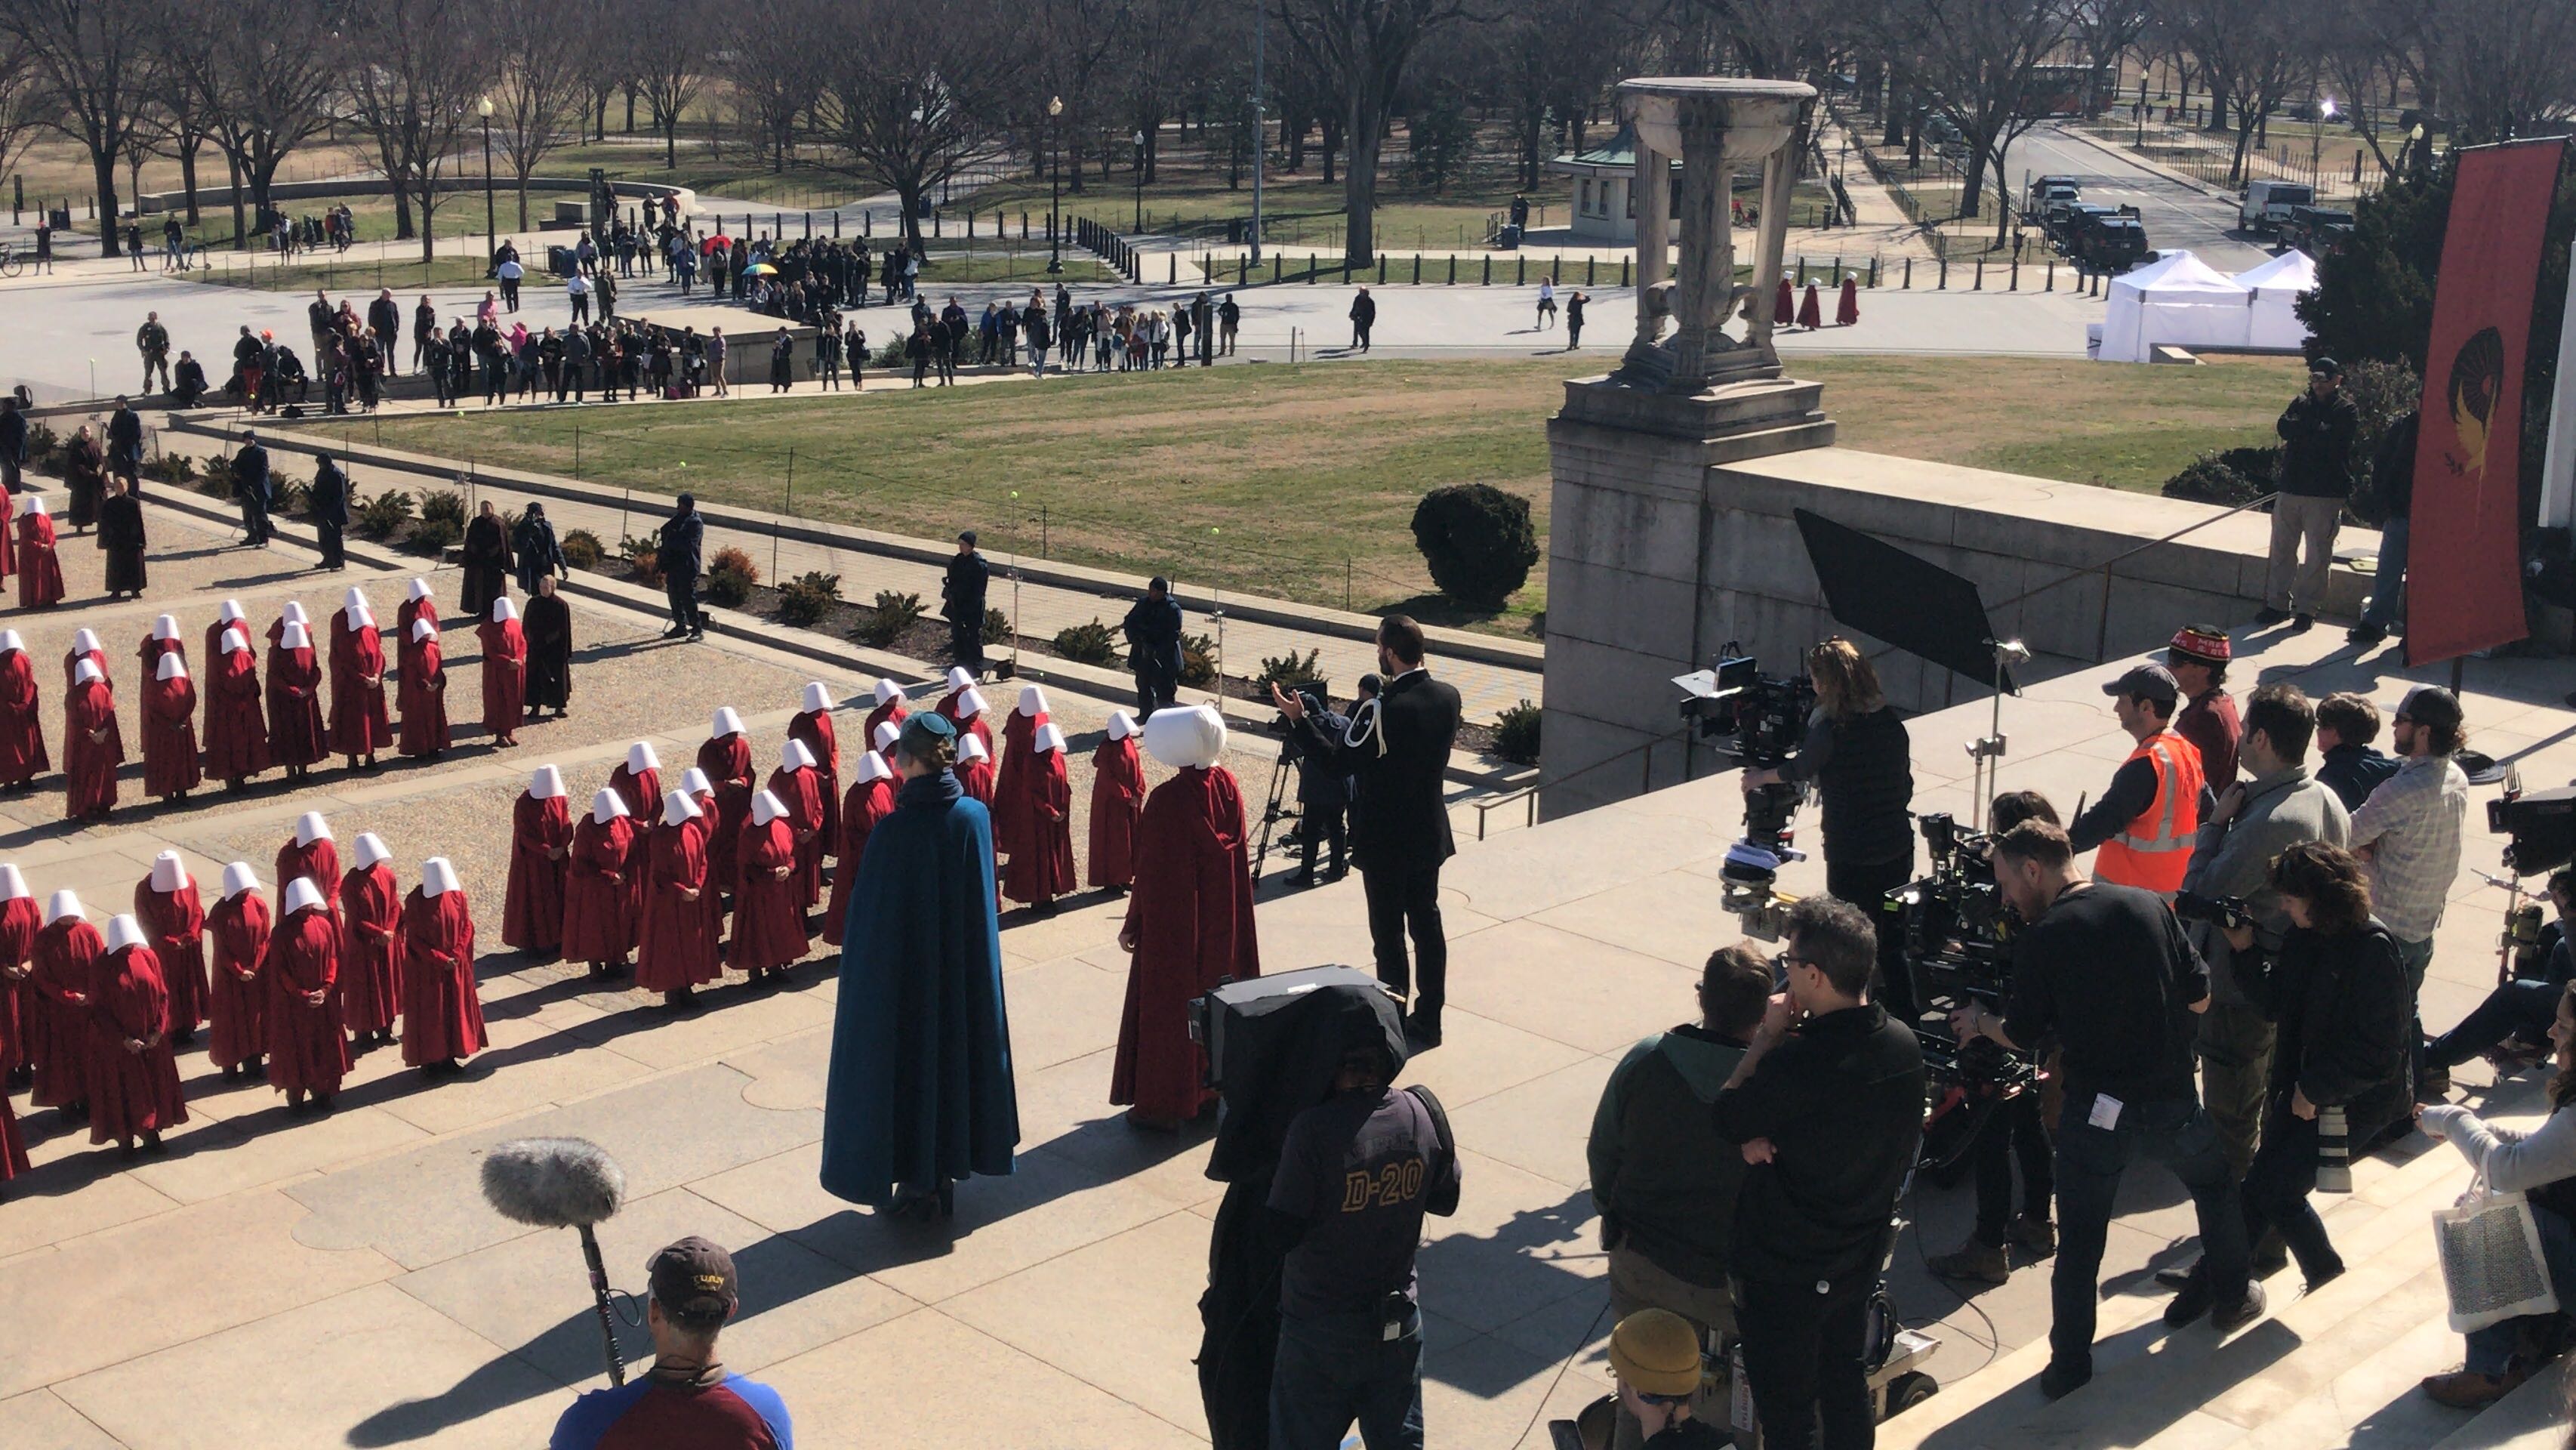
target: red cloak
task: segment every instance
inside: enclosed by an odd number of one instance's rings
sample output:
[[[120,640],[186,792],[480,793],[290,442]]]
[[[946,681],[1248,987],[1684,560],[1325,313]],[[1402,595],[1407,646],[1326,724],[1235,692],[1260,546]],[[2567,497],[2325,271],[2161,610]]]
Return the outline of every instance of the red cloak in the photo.
[[[713,913],[709,910],[708,821],[694,816],[675,825],[658,823],[651,829],[648,844],[648,884],[635,969],[636,986],[650,991],[669,992],[714,981],[721,975]]]
[[[754,768],[747,735],[738,732],[700,744],[695,763],[713,785],[716,808],[710,817],[708,847],[710,880],[720,891],[730,893],[736,889],[739,836],[750,812]]]
[[[50,516],[22,513],[16,524],[19,605],[24,608],[50,607],[60,602],[65,594],[63,579],[55,549],[56,535]]]
[[[256,890],[246,890],[217,903],[207,917],[207,934],[211,941],[211,988],[209,1000],[209,1060],[218,1068],[231,1068],[265,1053],[267,988],[263,977],[271,928],[270,908]]]
[[[799,712],[789,721],[787,737],[805,743],[818,763],[822,812],[820,851],[829,855],[838,838],[840,759],[836,730],[830,712]]]
[[[66,701],[66,819],[102,818],[117,802],[117,770],[126,757],[112,695],[103,681],[93,681],[74,687]]]
[[[1774,323],[1784,329],[1792,324],[1795,313],[1795,296],[1790,279],[1784,276],[1779,279],[1774,302]]]
[[[561,946],[563,928],[567,866],[573,831],[566,798],[558,796],[540,800],[524,791],[514,804],[512,848],[501,935],[503,944],[526,951],[553,952]]]
[[[343,1024],[349,1031],[363,1034],[390,1031],[403,1008],[400,940],[400,890],[389,866],[381,861],[369,867],[353,868],[342,877],[339,901],[344,920],[339,963]]]
[[[289,650],[281,646],[271,649],[268,665],[267,698],[269,721],[269,753],[275,764],[288,767],[307,766],[325,759],[327,742],[320,700],[321,670],[311,647]]]
[[[132,946],[99,960],[95,972],[97,989],[87,1017],[91,1143],[124,1142],[148,1132],[164,1131],[189,1121],[169,1034],[169,999],[159,964],[148,947]]]
[[[630,771],[627,764],[621,761],[613,770],[607,787],[625,804],[632,820],[638,823],[648,823],[658,820],[663,809],[663,785],[658,769],[649,769],[638,775]]]
[[[452,742],[444,699],[447,681],[439,639],[434,636],[404,647],[396,697],[401,714],[400,752],[407,757],[428,756],[447,749]]]
[[[1014,709],[1005,717],[1004,746],[997,763],[991,818],[997,853],[1013,858],[1027,848],[1027,835],[1032,815],[1028,768],[1032,763],[1036,730],[1049,721],[1044,711],[1033,718]]]
[[[1095,888],[1130,886],[1135,877],[1135,837],[1146,794],[1141,758],[1134,736],[1118,740],[1104,739],[1093,755],[1094,777],[1090,807],[1088,884]]]
[[[30,657],[22,648],[0,657],[0,784],[20,785],[52,769],[42,730],[39,692]]]
[[[899,729],[910,713],[903,700],[897,699],[880,704],[867,715],[860,744],[863,749],[877,749],[877,732],[880,725],[891,722]]]
[[[1012,852],[1001,889],[1014,900],[1041,905],[1078,889],[1070,829],[1070,784],[1063,749],[1029,755],[1017,777],[1027,815],[1021,845]]]
[[[488,620],[477,626],[482,653],[483,725],[497,738],[512,737],[524,714],[526,643],[520,623],[515,619],[497,622]]]
[[[266,1014],[268,1082],[286,1092],[335,1093],[351,1064],[343,1018],[343,993],[339,988],[339,934],[325,911],[316,908],[291,915],[270,941],[267,968],[269,995]],[[318,1005],[309,999],[317,991],[323,998]]]
[[[197,882],[188,877],[175,892],[153,891],[149,874],[133,890],[134,913],[161,968],[170,1005],[170,1029],[174,1036],[192,1033],[206,1018],[210,995],[204,941],[205,916]]]
[[[1229,978],[1240,980],[1260,975],[1242,802],[1235,778],[1223,768],[1184,768],[1149,795],[1138,829],[1136,875],[1125,934],[1136,942],[1113,1070],[1112,1103],[1133,1104],[1141,1116],[1169,1122],[1192,1118],[1214,1096],[1203,1084],[1203,1051],[1188,1036],[1186,1004]]]
[[[989,758],[995,755],[991,731],[979,713],[969,718],[961,716],[960,700],[965,691],[953,690],[941,698],[935,708],[936,712],[949,718],[962,734],[974,734],[984,745]]]
[[[1819,328],[1822,324],[1819,291],[1817,284],[1810,282],[1805,287],[1798,314],[1798,323],[1801,327],[1811,329]]]
[[[820,936],[828,944],[836,947],[843,943],[849,899],[870,832],[894,808],[896,780],[889,778],[852,784],[841,808],[834,883]]]
[[[774,770],[765,787],[786,805],[793,844],[795,873],[791,879],[800,913],[810,909],[821,896],[821,862],[827,843],[823,830],[823,782],[815,768],[801,768],[794,771]]]
[[[68,688],[75,678],[79,663],[86,661],[96,665],[102,681],[112,679],[103,650],[67,650],[63,660],[63,675]]]
[[[378,630],[372,624],[350,629],[345,609],[332,617],[329,652],[332,689],[329,737],[332,752],[346,756],[367,756],[393,745],[393,736],[383,684],[386,662]]]
[[[971,762],[961,761],[954,766],[954,773],[967,796],[985,804],[990,810],[995,796],[995,768],[989,760]]]
[[[1836,317],[1836,325],[1845,327],[1855,325],[1859,319],[1858,291],[1856,277],[1847,277],[1842,281]]]
[[[32,1169],[7,1091],[0,1091],[0,1184]],[[19,1050],[14,1021],[0,1022],[0,1064],[7,1064]]]
[[[412,635],[414,623],[421,618],[427,618],[432,624],[434,630],[439,628],[440,617],[433,599],[406,599],[398,609],[397,623],[399,641],[409,641]]]
[[[736,971],[753,972],[789,965],[803,959],[810,947],[796,875],[796,849],[788,817],[781,816],[765,824],[746,823],[739,850],[741,876],[728,964]]]
[[[32,1063],[29,1051],[33,1015],[39,1010],[35,993],[25,976],[42,914],[32,895],[0,903],[0,1076]]]
[[[328,838],[318,838],[308,846],[300,845],[291,834],[276,856],[274,882],[281,901],[288,886],[299,877],[310,879],[324,899],[326,914],[336,922],[339,918],[339,895],[342,873],[334,842]]]
[[[205,773],[228,782],[248,777],[269,768],[271,762],[256,659],[247,647],[215,657],[206,703]]]
[[[165,680],[146,677],[142,723],[146,795],[159,798],[194,789],[202,782],[194,720],[198,697],[194,682],[184,675]]]
[[[98,960],[105,946],[98,928],[72,916],[43,927],[30,950],[32,1003],[29,1057],[36,1068],[31,1105],[37,1107],[59,1106],[87,1100],[89,1069],[88,1021]]]
[[[415,887],[405,898],[401,919],[405,1010],[402,1037],[404,1063],[415,1066],[462,1058],[482,1050],[486,1044],[485,1024],[474,971],[474,928],[463,890],[450,890],[432,899]]]
[[[567,960],[594,963],[620,963],[634,946],[636,925],[628,909],[632,896],[627,880],[628,862],[632,850],[633,824],[630,817],[614,817],[603,826],[586,811],[574,825],[565,887],[561,950]]]
[[[184,666],[186,659],[183,641],[176,639],[162,640],[147,633],[138,645],[137,654],[140,666],[140,678],[148,682],[156,677],[159,660],[166,654],[179,654]]]

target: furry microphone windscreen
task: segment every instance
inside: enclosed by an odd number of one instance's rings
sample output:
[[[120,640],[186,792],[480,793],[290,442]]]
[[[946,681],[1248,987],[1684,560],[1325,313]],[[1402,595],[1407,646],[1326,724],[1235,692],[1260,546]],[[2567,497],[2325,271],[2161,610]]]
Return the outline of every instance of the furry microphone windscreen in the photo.
[[[622,1169],[600,1146],[578,1138],[529,1138],[504,1142],[491,1149],[482,1166],[481,1183],[485,1198],[498,1213],[514,1221],[545,1227],[577,1227],[597,1224],[613,1216],[621,1207],[626,1185]]]

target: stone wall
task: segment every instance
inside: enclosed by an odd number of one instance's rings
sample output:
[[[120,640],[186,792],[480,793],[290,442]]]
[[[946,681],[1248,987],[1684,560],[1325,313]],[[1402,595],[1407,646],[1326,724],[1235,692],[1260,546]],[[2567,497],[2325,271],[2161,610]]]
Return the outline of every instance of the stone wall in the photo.
[[[2179,541],[2132,549],[2214,518],[2220,509],[2145,495],[1826,447],[1734,462],[1722,445],[1615,429],[1563,416],[1551,420],[1552,487],[1542,809],[1551,818],[1708,772],[1727,763],[1683,734],[1673,677],[1704,667],[1730,639],[1761,658],[1767,671],[1790,673],[1808,645],[1834,632],[1854,636],[1873,656],[1892,703],[1914,712],[1981,699],[1983,688],[1833,623],[1791,513],[1801,507],[1881,539],[1975,582],[1998,635],[2024,639],[2035,656],[2021,674],[2031,680],[2158,647],[2185,621],[2244,627],[2263,603],[2269,518],[2253,512],[2211,522]],[[2334,574],[2328,613],[2356,617],[2369,579],[2339,565]],[[2375,535],[2347,529],[2338,550],[2375,551]],[[2110,571],[2106,612],[2104,563],[2127,553]]]

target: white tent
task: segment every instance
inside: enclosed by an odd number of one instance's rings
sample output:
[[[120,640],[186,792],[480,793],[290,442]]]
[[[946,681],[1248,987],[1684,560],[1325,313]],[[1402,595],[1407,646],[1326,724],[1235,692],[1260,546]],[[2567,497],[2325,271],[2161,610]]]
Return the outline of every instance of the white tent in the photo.
[[[2317,287],[2317,271],[2314,260],[2295,248],[2233,278],[2234,282],[2254,294],[2247,347],[2293,352],[2304,347],[2310,331],[2296,316],[2294,305],[2296,297]]]
[[[2165,252],[2158,260],[2111,280],[2098,359],[2107,361],[2147,363],[2159,344],[2190,348],[2240,348],[2248,346],[2252,293],[2238,282],[2212,270],[2187,250]]]

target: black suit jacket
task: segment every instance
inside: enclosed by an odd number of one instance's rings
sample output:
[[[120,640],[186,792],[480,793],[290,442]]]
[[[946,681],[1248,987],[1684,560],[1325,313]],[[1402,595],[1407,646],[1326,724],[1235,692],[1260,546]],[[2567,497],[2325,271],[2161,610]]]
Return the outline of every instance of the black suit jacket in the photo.
[[[1353,778],[1356,790],[1349,836],[1356,859],[1365,870],[1401,870],[1434,867],[1455,852],[1443,796],[1444,773],[1462,712],[1457,690],[1417,670],[1388,682],[1381,693],[1374,739],[1353,750],[1337,735],[1328,740],[1310,716],[1303,723],[1310,744],[1340,753]]]

